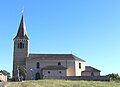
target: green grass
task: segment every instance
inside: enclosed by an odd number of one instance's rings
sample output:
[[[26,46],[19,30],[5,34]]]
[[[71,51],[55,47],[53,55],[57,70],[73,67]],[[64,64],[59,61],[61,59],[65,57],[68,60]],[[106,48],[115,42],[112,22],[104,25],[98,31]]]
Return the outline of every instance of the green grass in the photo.
[[[8,85],[7,83],[5,87],[120,87],[120,82],[107,82],[93,81],[78,81],[64,80],[39,80],[37,81],[32,81],[18,82],[9,82]]]

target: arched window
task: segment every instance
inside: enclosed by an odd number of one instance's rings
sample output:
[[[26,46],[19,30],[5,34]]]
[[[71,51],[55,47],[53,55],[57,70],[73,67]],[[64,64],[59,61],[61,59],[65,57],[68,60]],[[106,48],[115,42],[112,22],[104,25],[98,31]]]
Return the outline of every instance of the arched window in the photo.
[[[23,46],[22,48],[24,48],[24,44],[25,43],[22,44]]]
[[[94,76],[94,73],[92,71],[91,76]]]
[[[61,65],[61,62],[58,62],[58,65]]]
[[[48,71],[48,74],[50,74],[50,71]]]
[[[35,76],[35,79],[38,80],[40,79],[40,73],[38,71]]]
[[[40,65],[38,61],[36,64],[36,68],[39,69],[40,67]]]
[[[20,42],[19,44],[18,42],[18,48],[24,48],[24,43]]]
[[[20,44],[18,42],[18,48],[20,48]]]
[[[60,74],[63,72],[59,71],[59,75]]]
[[[81,63],[79,63],[79,67],[81,70]]]
[[[20,43],[20,48],[22,48],[22,44],[23,45],[21,41]]]

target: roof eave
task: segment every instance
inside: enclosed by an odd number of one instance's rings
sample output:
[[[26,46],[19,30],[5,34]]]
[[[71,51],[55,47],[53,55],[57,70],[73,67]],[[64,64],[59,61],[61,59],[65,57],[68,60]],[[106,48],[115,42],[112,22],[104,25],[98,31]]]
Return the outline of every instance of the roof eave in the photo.
[[[81,62],[86,62],[86,61],[72,54],[73,58],[76,60],[83,61]]]

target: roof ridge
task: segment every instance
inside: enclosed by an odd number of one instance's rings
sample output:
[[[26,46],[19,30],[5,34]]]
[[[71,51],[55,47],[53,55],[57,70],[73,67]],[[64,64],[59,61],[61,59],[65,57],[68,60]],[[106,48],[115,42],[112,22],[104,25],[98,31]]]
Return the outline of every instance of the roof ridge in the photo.
[[[100,71],[102,70],[99,70],[91,66],[84,66],[86,67],[90,68],[89,67],[95,70]]]
[[[85,62],[84,60],[77,57],[72,54],[29,54],[29,59],[33,59],[37,58],[41,60],[76,60],[80,61]]]
[[[30,53],[30,55],[73,55],[71,54],[53,54],[51,53],[52,54],[44,53],[46,54],[42,53],[38,54],[34,53]]]

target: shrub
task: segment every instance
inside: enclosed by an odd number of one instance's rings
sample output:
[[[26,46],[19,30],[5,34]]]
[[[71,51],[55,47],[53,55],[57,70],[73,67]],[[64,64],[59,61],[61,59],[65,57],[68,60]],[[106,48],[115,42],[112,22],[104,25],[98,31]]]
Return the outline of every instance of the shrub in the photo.
[[[110,76],[111,80],[120,80],[120,76],[117,74],[112,73],[112,74],[107,75]]]
[[[0,80],[0,82],[5,82],[2,80]]]

